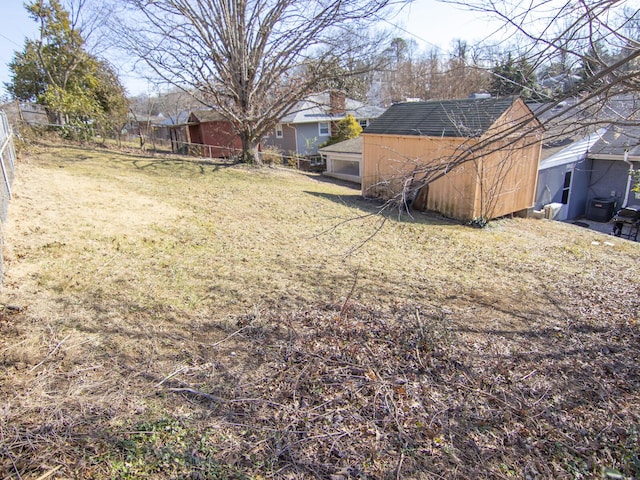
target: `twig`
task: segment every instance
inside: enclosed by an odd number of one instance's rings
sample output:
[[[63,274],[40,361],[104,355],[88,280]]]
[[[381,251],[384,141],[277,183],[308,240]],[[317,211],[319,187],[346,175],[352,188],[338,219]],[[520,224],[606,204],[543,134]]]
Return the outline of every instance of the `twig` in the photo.
[[[0,350],[0,354],[2,354],[9,350],[18,346],[26,342],[29,339],[25,339],[21,341],[11,345],[7,347],[2,350]]]
[[[347,310],[349,301],[351,298],[355,290],[357,284],[360,267],[358,267],[355,272],[354,277],[354,279],[350,290],[346,297],[339,314],[339,318],[342,319]]]
[[[353,254],[376,236],[382,229],[387,221],[387,217],[382,217],[382,218],[378,225],[370,235],[358,244],[348,249],[343,258],[345,258]]]
[[[521,378],[520,379],[519,381],[522,381],[535,374],[536,372],[537,374],[537,369],[534,369],[529,373]]]
[[[179,393],[189,393],[193,395],[200,396],[219,403],[225,402],[225,399],[193,389],[189,388],[169,388],[168,390],[172,392]]]
[[[237,335],[246,329],[252,326],[252,325],[255,321],[255,319],[250,322],[250,323],[235,331],[231,334],[226,337],[222,340],[213,344],[208,345],[211,347],[215,347],[225,342],[233,337]]]
[[[7,451],[7,455],[19,480],[22,480],[22,476],[21,476],[19,471],[15,463],[12,455]]]
[[[68,335],[63,339],[45,356],[43,360],[29,370],[31,372],[32,372],[44,363],[48,358],[56,353],[56,352],[60,347],[71,335]]]
[[[400,456],[396,470],[396,479],[398,480],[402,478],[401,471],[404,458],[404,454],[405,453],[401,452]]]
[[[544,399],[544,397],[548,394],[551,389],[551,387],[548,387],[544,393],[533,403],[532,403],[530,408],[535,406]]]
[[[157,382],[156,387],[160,387],[163,383],[179,373],[189,368],[187,366],[183,366],[176,370],[172,373],[167,376],[158,383]]]
[[[44,480],[52,475],[62,467],[59,464],[58,466],[50,470],[36,479],[37,480]]]

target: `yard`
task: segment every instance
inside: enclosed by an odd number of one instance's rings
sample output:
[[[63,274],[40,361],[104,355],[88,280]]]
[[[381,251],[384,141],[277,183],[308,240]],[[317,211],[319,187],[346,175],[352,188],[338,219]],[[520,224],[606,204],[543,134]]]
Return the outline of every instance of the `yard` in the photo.
[[[4,279],[0,294],[0,451],[2,479],[81,478],[85,479],[396,478],[631,478],[640,476],[640,298],[640,245],[578,227],[543,220],[503,219],[479,231],[436,216],[417,214],[412,218],[374,215],[377,204],[361,199],[358,191],[309,175],[278,169],[257,170],[205,161],[148,156],[70,146],[33,146],[19,161],[8,223],[4,226]]]

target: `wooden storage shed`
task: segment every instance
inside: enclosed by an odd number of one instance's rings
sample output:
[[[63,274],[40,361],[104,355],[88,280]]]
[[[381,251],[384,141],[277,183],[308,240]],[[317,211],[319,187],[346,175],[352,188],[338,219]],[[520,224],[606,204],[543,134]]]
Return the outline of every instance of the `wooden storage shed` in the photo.
[[[542,138],[542,126],[524,102],[518,97],[399,103],[392,106],[363,131],[362,193],[365,197],[394,198],[417,185],[426,184],[417,194],[414,204],[417,208],[435,211],[452,218],[468,221],[481,218],[486,220],[529,209],[534,202]]]

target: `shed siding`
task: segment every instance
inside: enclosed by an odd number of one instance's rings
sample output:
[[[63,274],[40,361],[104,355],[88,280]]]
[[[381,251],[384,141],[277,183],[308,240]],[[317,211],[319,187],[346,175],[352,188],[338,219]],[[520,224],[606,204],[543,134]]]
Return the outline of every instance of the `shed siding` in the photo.
[[[529,208],[534,203],[541,144],[541,133],[535,132],[522,138],[507,135],[510,128],[515,132],[523,132],[523,122],[533,117],[524,104],[516,102],[513,109],[508,110],[481,139],[363,133],[362,195],[388,199],[402,191],[402,183],[411,173],[424,166],[445,169],[448,162],[469,148],[497,135],[503,138],[499,149],[496,142],[492,142],[485,155],[476,154],[476,158],[458,166],[440,178],[430,183],[424,201],[425,209],[437,211],[447,216],[463,220],[472,220],[479,217],[494,218]]]
[[[491,218],[503,216],[533,206],[536,190],[538,171],[538,161],[541,147],[540,140],[533,136],[529,136],[518,140],[504,139],[502,148],[487,155],[482,158],[482,166],[479,170],[478,187],[475,208],[475,217],[484,214]],[[496,148],[494,144],[492,150]]]
[[[403,179],[415,171],[426,168],[440,170],[446,168],[447,163],[462,143],[468,143],[467,139],[453,138],[449,137],[439,138],[409,135],[383,135],[363,134],[362,192],[364,196],[380,197],[386,199],[390,198],[402,189]],[[472,214],[475,201],[475,175],[468,166],[461,166],[429,185],[426,208],[437,211],[454,218],[467,218]],[[419,174],[418,179],[424,176]]]

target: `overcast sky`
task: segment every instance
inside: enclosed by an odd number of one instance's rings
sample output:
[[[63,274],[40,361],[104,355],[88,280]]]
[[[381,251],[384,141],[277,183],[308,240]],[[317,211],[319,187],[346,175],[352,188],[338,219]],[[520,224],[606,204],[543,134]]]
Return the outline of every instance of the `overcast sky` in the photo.
[[[473,14],[433,0],[416,0],[396,18],[390,18],[383,22],[383,28],[389,28],[393,25],[399,27],[398,36],[408,39],[414,39],[422,49],[437,46],[447,51],[454,39],[460,38],[472,43],[481,40],[491,32],[485,19],[479,18],[477,13]],[[29,18],[21,0],[1,0],[2,26],[0,30],[0,94],[5,94],[4,84],[10,80],[8,65],[15,52],[23,49],[25,37],[35,38],[37,34],[37,24]],[[146,93],[146,82],[130,72],[120,70],[121,79],[130,94]],[[119,59],[108,59],[117,66]]]

